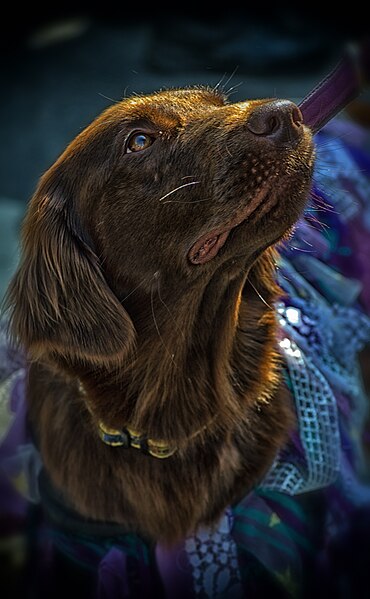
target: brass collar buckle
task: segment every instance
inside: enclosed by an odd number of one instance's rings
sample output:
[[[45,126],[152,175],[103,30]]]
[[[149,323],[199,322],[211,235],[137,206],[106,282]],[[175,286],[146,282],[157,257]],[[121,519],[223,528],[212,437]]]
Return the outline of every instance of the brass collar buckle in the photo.
[[[106,427],[106,425],[100,421],[99,424],[99,436],[104,443],[113,447],[133,448],[139,450],[147,455],[161,459],[168,458],[176,452],[177,447],[170,446],[165,442],[161,440],[156,440],[148,438],[144,435],[127,427],[119,430]]]

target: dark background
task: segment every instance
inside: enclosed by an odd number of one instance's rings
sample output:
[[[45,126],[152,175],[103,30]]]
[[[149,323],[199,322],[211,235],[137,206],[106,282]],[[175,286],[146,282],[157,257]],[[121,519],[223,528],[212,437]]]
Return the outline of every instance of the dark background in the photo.
[[[10,13],[2,18],[2,32],[0,39],[0,299],[16,263],[19,223],[38,179],[75,135],[109,104],[134,93],[145,93],[165,87],[199,84],[215,85],[222,79],[233,101],[258,97],[284,97],[298,102],[336,62],[348,43],[361,39],[366,33],[366,18],[356,11],[335,15],[318,13],[309,6],[303,11],[284,5],[237,8],[233,11],[212,7],[207,10],[181,11],[137,4],[131,9],[121,3],[119,8],[107,4],[96,9],[77,3],[39,9],[33,5],[28,10],[19,6],[9,7]]]

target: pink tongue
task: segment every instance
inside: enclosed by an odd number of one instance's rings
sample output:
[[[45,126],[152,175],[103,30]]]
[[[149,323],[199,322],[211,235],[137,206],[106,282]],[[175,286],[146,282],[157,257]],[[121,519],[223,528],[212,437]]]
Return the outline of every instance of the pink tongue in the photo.
[[[216,236],[212,238],[205,241],[205,242],[201,247],[193,258],[193,260],[200,261],[207,255],[212,248],[217,243],[218,237],[219,236]]]
[[[195,264],[201,264],[205,263],[209,261],[216,256],[219,250],[224,244],[228,236],[229,231],[223,233],[210,238],[206,239],[194,253],[190,251],[189,257],[190,261]]]

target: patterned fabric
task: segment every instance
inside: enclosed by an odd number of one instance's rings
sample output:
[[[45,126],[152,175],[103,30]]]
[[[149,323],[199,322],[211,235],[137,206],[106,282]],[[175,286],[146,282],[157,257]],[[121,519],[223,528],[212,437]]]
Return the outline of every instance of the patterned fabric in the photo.
[[[320,581],[331,569],[329,545],[343,533],[344,524],[357,509],[370,508],[370,487],[363,483],[359,474],[365,470],[362,444],[367,402],[359,377],[357,353],[370,339],[370,270],[367,265],[370,254],[370,158],[359,146],[360,135],[350,140],[356,128],[351,124],[348,137],[343,135],[346,124],[339,121],[340,137],[336,136],[335,123],[317,135],[318,158],[312,197],[292,239],[282,249],[277,279],[284,293],[275,307],[280,328],[279,345],[285,364],[285,377],[295,401],[297,427],[260,485],[239,503],[228,508],[220,522],[213,530],[203,529],[170,549],[159,544],[152,548],[136,535],[71,534],[56,526],[47,531],[47,538],[74,562],[97,573],[99,599],[152,596],[159,583],[165,598],[225,598],[301,596],[303,588],[311,588],[313,577]],[[38,501],[37,481],[41,466],[40,457],[27,435],[24,390],[26,369],[22,356],[10,350],[0,326],[0,463],[3,474],[0,478],[1,506],[0,521],[12,514],[26,521],[29,501]]]
[[[38,453],[30,439],[26,427],[25,385],[26,367],[23,356],[11,349],[6,338],[4,321],[0,321],[0,357],[1,361],[0,372],[0,495],[1,499],[0,508],[0,518],[5,514],[11,514],[15,516],[22,516],[26,505],[26,501],[39,501],[37,478],[41,465]],[[18,493],[14,494],[14,486]]]
[[[237,546],[231,534],[234,518],[231,510],[228,510],[222,518],[216,531],[212,533],[206,529],[202,529],[185,541],[185,548],[192,570],[194,592],[197,597],[204,598],[221,596],[227,590],[229,597],[239,597],[243,592],[239,575]]]

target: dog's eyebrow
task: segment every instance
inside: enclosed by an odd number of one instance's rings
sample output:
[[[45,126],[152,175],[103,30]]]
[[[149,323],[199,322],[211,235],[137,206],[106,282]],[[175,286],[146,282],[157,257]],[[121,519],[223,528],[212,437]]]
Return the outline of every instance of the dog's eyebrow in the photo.
[[[151,103],[139,101],[143,99],[139,98],[135,102],[131,102],[129,106],[124,106],[124,110],[122,113],[125,123],[131,126],[144,126],[161,130],[170,130],[178,128],[181,124],[183,119],[181,117],[178,111],[171,105],[163,103]]]
[[[174,131],[183,125],[183,120],[176,114],[160,109],[152,109],[144,114],[142,113],[130,118],[129,122],[133,127],[137,126],[141,126],[165,132]]]
[[[225,105],[225,98],[220,94],[205,88],[193,89],[179,89],[157,92],[150,96],[136,96],[126,99],[121,105],[122,116],[127,120],[137,121],[140,119],[146,119],[156,127],[165,131],[174,130],[186,124],[192,117],[199,117],[199,113],[203,111],[211,111]]]
[[[124,123],[125,127],[128,131],[135,129],[152,130],[156,130],[156,131],[161,129],[161,127],[157,120],[141,115],[131,116],[128,119],[126,116]]]

